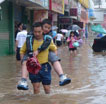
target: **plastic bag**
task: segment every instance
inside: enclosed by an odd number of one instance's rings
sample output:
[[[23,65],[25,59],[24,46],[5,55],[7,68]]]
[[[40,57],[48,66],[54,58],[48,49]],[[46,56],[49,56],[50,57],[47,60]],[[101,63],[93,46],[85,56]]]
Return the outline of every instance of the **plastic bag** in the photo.
[[[40,72],[41,67],[40,63],[39,63],[37,58],[35,57],[30,58],[28,59],[26,64],[28,72],[34,74],[38,74],[39,70]]]
[[[73,46],[77,48],[78,46],[79,48],[79,43],[78,42],[74,42],[73,45]]]

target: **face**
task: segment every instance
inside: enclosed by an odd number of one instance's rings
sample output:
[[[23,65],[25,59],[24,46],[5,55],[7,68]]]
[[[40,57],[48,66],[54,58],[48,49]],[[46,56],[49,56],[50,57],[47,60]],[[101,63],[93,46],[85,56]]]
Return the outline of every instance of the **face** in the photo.
[[[34,27],[34,31],[33,32],[36,39],[39,40],[43,38],[43,32],[42,27]]]
[[[22,23],[19,27],[20,30],[22,30],[22,28],[23,24]]]
[[[51,29],[51,25],[47,24],[44,24],[43,27],[43,33],[45,34],[49,33]]]
[[[74,36],[74,33],[71,33],[71,36]]]

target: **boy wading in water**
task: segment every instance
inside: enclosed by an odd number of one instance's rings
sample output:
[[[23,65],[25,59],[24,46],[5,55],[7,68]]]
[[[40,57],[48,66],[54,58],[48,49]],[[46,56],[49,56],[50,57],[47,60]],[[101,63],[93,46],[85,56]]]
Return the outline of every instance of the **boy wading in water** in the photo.
[[[36,51],[32,50],[31,49],[31,48],[27,51],[32,52],[33,52],[33,56],[37,56],[38,55],[42,52],[46,50],[44,49],[47,49],[49,46],[52,40],[52,35],[50,31],[51,31],[51,26],[52,28],[51,21],[47,19],[46,19],[42,21],[42,26],[44,39],[43,44],[42,42],[41,47],[40,45]],[[52,63],[54,69],[58,75],[60,79],[59,84],[61,86],[63,86],[70,83],[71,81],[71,79],[66,77],[63,72],[63,70],[59,61],[60,60],[58,56],[56,55],[57,53],[57,51],[54,52],[52,51],[49,52],[49,57],[48,57],[50,62]],[[17,88],[20,90],[25,90],[23,89],[27,90],[28,88],[27,79],[28,73],[26,69],[26,67],[22,69],[22,76],[21,80],[18,85]],[[26,42],[29,43],[31,42]]]

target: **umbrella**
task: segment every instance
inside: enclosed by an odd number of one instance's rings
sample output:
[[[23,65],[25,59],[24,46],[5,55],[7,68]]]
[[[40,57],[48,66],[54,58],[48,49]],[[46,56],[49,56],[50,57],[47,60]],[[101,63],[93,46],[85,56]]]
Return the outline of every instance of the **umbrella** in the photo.
[[[73,30],[74,31],[82,29],[77,25],[71,25],[73,26],[69,26],[68,29],[69,30]]]
[[[69,31],[66,29],[61,29],[60,31],[64,33],[67,33]]]
[[[106,30],[99,24],[100,25],[93,25],[91,26],[91,30],[95,32],[100,33],[106,34]]]
[[[57,30],[59,28],[56,26],[52,26],[52,30]]]

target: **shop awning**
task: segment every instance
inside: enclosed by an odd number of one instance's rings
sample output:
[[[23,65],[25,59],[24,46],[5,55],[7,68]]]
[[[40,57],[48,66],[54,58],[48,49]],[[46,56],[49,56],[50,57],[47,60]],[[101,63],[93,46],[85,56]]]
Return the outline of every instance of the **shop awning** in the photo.
[[[41,3],[36,1],[37,0],[8,0],[11,1],[19,5],[25,6],[26,7],[30,9],[37,9],[35,10],[39,9],[37,10],[42,9],[48,9],[48,8],[43,6],[42,1]]]

